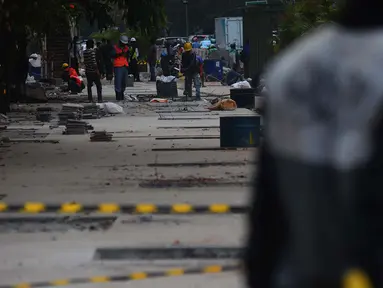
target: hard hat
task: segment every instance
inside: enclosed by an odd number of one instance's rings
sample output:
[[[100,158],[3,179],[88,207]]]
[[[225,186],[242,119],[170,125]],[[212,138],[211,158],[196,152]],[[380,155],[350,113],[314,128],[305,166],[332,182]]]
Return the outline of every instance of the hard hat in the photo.
[[[69,64],[67,63],[63,63],[62,66],[63,70],[64,69],[69,67]]]
[[[132,42],[136,42],[136,40],[133,36],[130,41]]]
[[[192,50],[192,46],[190,42],[186,42],[188,43],[185,43],[184,48],[185,51],[187,52]]]
[[[120,37],[120,42],[124,44],[128,44],[129,42],[129,38],[127,36],[123,35]]]

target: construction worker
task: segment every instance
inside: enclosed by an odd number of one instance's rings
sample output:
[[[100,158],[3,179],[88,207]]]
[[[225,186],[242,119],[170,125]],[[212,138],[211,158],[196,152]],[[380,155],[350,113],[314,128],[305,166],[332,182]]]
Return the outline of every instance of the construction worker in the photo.
[[[84,58],[85,70],[87,81],[87,86],[88,98],[89,102],[93,102],[92,92],[92,88],[93,82],[96,86],[97,90],[97,99],[100,104],[102,101],[102,92],[101,77],[100,68],[101,64],[98,58],[98,53],[97,49],[94,49],[94,43],[93,39],[89,39],[86,43],[86,48],[87,48],[84,52]]]
[[[124,35],[120,37],[119,44],[114,46],[112,53],[112,58],[114,59],[113,63],[114,69],[114,80],[116,99],[118,101],[124,101],[124,93],[126,85],[126,78],[128,73],[128,69],[129,65],[128,60],[129,47],[128,46],[129,40],[127,36]]]
[[[230,44],[229,57],[229,67],[234,70],[234,71],[239,72],[240,67],[239,58],[239,54],[237,48],[236,50],[236,45],[237,44],[234,43]]]
[[[202,87],[206,87],[205,84],[205,80],[204,65],[204,61],[201,56],[198,56],[197,54],[197,59],[199,67],[199,71]]]
[[[136,82],[140,82],[140,78],[138,68],[138,63],[139,51],[137,46],[137,42],[135,38],[133,36],[130,41],[129,58],[130,62],[129,64],[130,70],[129,68],[130,74],[132,74],[133,75]]]
[[[201,46],[200,42],[199,42],[197,37],[194,37],[193,40],[192,47],[193,49],[197,49],[201,48]]]
[[[200,88],[201,84],[200,77],[200,66],[198,62],[196,54],[192,50],[192,44],[188,41],[184,46],[184,51],[182,55],[182,64],[181,71],[185,76],[185,89],[184,94],[189,97],[193,96],[192,95],[192,87],[193,81],[196,88],[196,100],[200,100]]]
[[[278,288],[383,287],[382,195],[383,153],[383,84],[380,73],[382,69],[381,57],[383,48],[383,1],[371,0],[345,0],[333,24],[326,25],[299,38],[274,59],[265,72],[267,92],[264,117],[264,127],[258,162],[257,172],[250,215],[247,251],[244,251],[248,288]]]
[[[150,70],[150,80],[151,82],[155,82],[156,80],[156,72],[157,54],[157,49],[156,40],[157,39],[153,38],[151,40],[151,45],[148,52],[148,57],[147,57]]]
[[[100,78],[103,79],[105,76],[105,68],[103,56],[102,51],[102,42],[97,42],[96,54],[97,62],[100,74]]]
[[[103,45],[101,47],[102,57],[103,61],[106,80],[111,81],[113,78],[113,65],[111,57],[112,52],[114,49],[113,45],[111,44],[111,40],[104,39],[103,41]]]
[[[77,94],[81,92],[85,87],[85,86],[82,80],[79,76],[76,71],[74,67],[69,67],[69,63],[63,63],[62,68],[63,68],[63,72],[62,77],[63,81],[68,83],[68,89],[71,93],[72,94]]]

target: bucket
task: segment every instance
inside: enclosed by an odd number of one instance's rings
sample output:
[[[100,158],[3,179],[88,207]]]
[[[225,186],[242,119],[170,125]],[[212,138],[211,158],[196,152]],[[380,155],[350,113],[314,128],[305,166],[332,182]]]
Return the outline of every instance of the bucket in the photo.
[[[134,76],[130,74],[126,77],[126,87],[134,87]]]
[[[235,148],[258,147],[260,144],[260,126],[261,116],[227,116],[223,117],[220,117],[220,148]]]
[[[230,98],[236,102],[238,108],[244,108],[253,109],[255,103],[256,89],[252,88],[242,88],[238,89],[230,89]]]
[[[258,96],[254,97],[254,109],[262,109],[262,110],[264,109],[265,99],[263,96]]]
[[[157,97],[160,98],[169,98],[173,99],[178,97],[177,81],[168,82],[157,81]]]

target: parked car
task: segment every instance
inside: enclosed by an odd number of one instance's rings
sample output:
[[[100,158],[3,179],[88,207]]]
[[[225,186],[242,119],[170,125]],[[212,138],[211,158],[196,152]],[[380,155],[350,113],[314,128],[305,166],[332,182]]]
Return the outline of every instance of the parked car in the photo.
[[[168,41],[170,41],[172,46],[175,46],[177,44],[182,44],[186,42],[187,42],[187,37],[165,37],[161,38],[158,38],[156,41],[156,45],[158,46],[165,47],[165,43]]]
[[[205,34],[207,35],[193,35],[189,36],[189,41],[192,42],[195,37],[197,38],[198,42],[200,42],[204,40],[208,40],[212,38],[211,36],[213,35],[209,35]]]

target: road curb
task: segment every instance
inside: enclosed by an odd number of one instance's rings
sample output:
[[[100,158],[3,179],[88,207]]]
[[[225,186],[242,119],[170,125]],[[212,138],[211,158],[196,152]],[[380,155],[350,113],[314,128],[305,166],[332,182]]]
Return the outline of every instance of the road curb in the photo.
[[[80,278],[58,279],[50,281],[46,281],[30,283],[19,283],[8,285],[0,285],[0,288],[33,288],[67,286],[77,284],[89,284],[119,282],[135,281],[153,278],[168,277],[174,277],[186,275],[211,274],[214,274],[239,270],[240,266],[238,265],[211,265],[202,267],[183,269],[185,268],[177,268],[157,271],[147,272],[134,272],[127,275],[101,276],[88,277]]]
[[[242,259],[244,255],[244,247],[212,246],[190,246],[188,247],[118,247],[96,248],[94,256],[94,260],[168,260],[195,259],[203,260],[216,259]]]
[[[10,213],[35,214],[53,213],[66,214],[94,213],[101,214],[131,214],[135,215],[150,214],[157,214],[161,215],[172,214],[244,214],[248,212],[250,208],[248,206],[238,205],[233,205],[222,203],[218,203],[206,205],[193,205],[185,203],[172,204],[168,205],[158,205],[150,203],[125,204],[109,203],[102,203],[94,205],[90,205],[72,202],[56,204],[48,204],[40,202],[28,202],[20,204],[15,204],[3,202],[0,202],[0,215]]]

